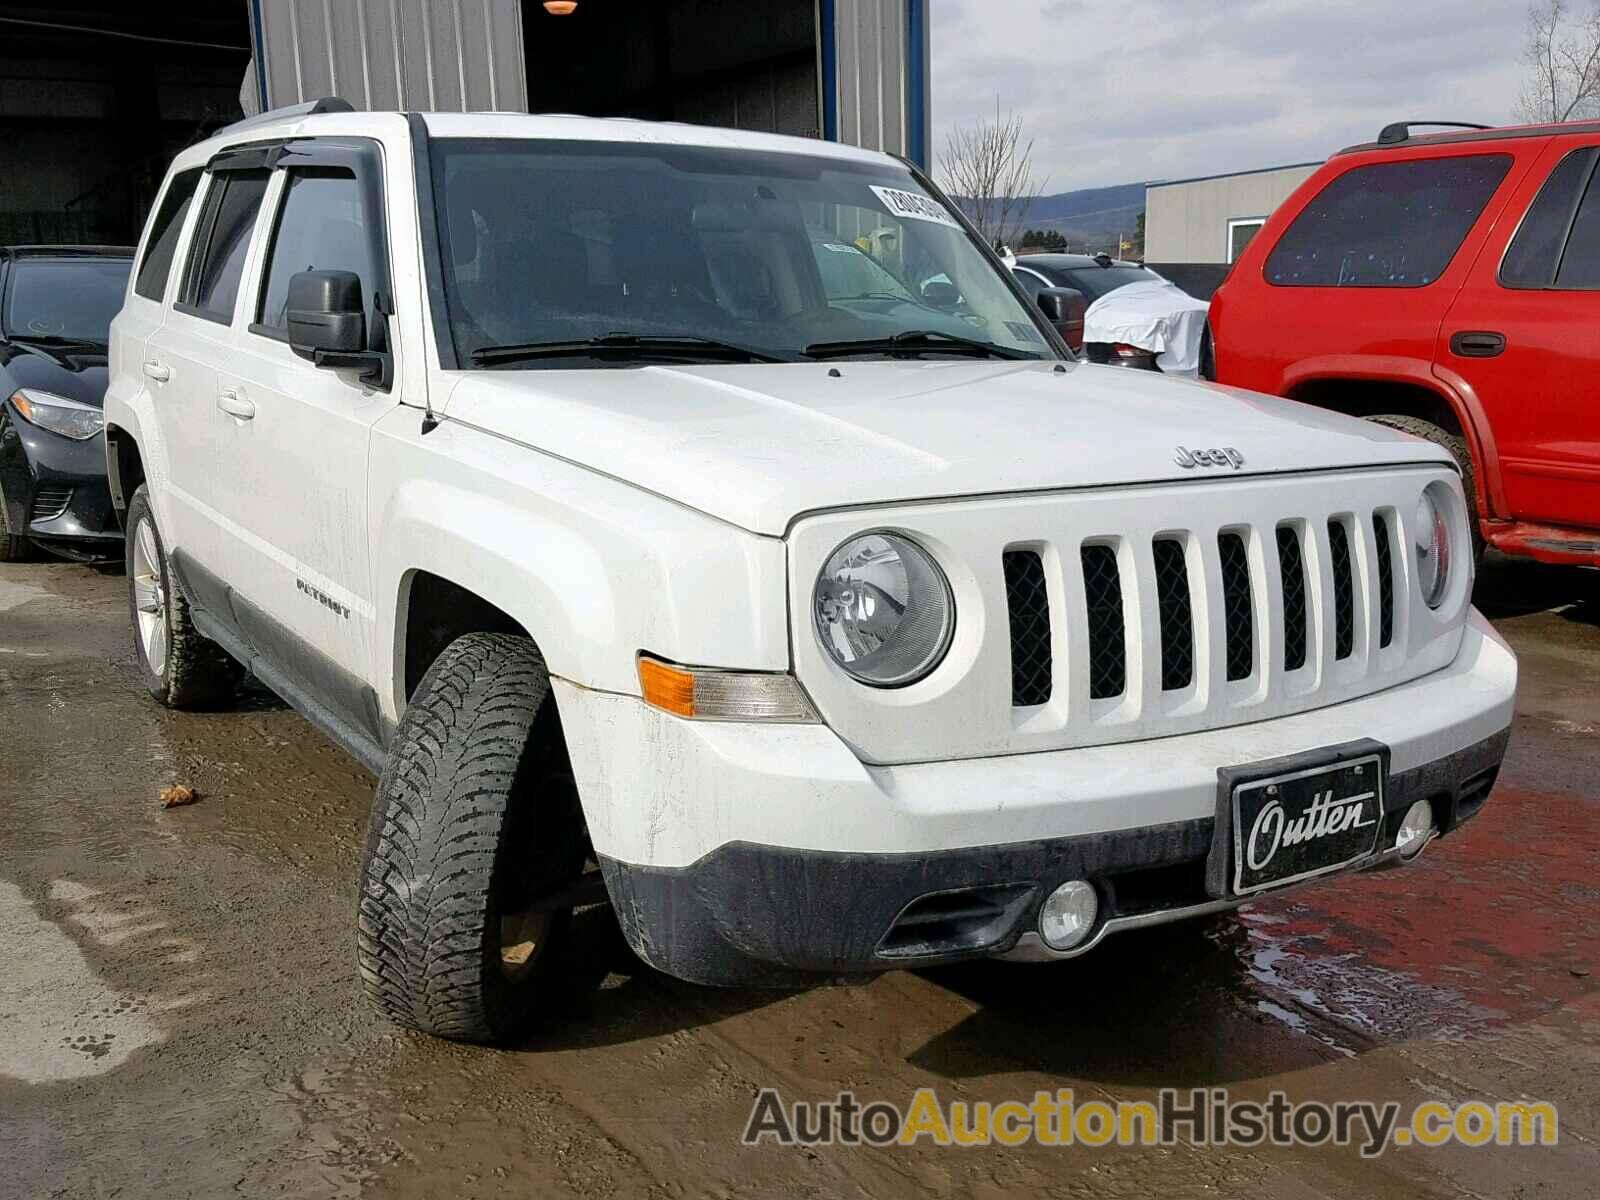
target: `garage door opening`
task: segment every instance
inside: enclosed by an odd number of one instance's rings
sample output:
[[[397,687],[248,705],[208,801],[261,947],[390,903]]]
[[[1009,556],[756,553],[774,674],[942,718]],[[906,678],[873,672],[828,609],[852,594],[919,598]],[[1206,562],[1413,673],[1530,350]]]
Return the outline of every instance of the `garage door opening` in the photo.
[[[569,15],[552,15],[540,0],[523,0],[523,27],[529,111],[689,122],[803,136],[820,136],[818,5],[809,0],[581,0]]]

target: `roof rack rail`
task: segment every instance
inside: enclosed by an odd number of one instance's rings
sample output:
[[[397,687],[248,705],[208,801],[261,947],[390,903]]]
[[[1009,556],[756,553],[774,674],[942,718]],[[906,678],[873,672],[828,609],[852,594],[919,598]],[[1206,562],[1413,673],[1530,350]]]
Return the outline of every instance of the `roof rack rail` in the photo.
[[[272,109],[227,125],[218,133],[232,133],[282,119],[308,116],[326,113],[349,113],[355,111],[353,104],[340,97],[333,96]]]
[[[1395,122],[1382,127],[1376,142],[1381,145],[1390,145],[1407,141],[1410,136],[1410,130],[1415,127],[1439,127],[1475,130],[1486,130],[1494,127],[1478,123],[1451,121],[1411,121],[1407,122]]]

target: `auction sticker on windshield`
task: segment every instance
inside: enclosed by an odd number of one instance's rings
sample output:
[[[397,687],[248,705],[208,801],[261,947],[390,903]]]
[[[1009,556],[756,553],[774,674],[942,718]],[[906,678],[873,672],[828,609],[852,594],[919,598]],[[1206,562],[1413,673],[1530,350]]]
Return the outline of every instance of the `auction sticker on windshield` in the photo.
[[[960,228],[959,223],[939,204],[929,197],[913,192],[876,185],[868,185],[890,212],[898,217],[935,222],[955,228]]]

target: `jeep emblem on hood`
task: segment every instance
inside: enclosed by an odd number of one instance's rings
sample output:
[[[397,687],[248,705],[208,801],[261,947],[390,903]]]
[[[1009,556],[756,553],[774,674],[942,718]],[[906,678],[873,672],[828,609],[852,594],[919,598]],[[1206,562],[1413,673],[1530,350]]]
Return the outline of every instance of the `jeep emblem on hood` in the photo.
[[[1244,457],[1236,448],[1229,446],[1217,448],[1190,450],[1179,444],[1173,459],[1180,466],[1187,469],[1210,466],[1231,466],[1237,470],[1244,464]]]

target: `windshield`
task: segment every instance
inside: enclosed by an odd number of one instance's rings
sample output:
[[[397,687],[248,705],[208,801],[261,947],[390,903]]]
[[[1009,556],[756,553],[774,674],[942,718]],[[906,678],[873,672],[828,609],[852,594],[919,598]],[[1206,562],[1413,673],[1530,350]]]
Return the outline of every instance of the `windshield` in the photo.
[[[841,342],[881,341],[908,332],[924,335],[908,353],[953,353],[939,338],[956,338],[998,347],[1007,356],[1056,357],[1039,322],[955,219],[898,166],[792,154],[629,143],[438,139],[432,147],[440,248],[451,334],[461,362],[523,367],[590,367],[601,358],[576,349],[549,356],[519,357],[510,348],[577,342],[624,333],[644,341],[627,349],[635,356],[657,353],[662,338],[700,338],[779,360],[800,360],[808,347],[825,345],[838,358]]]
[[[122,306],[132,260],[112,258],[48,259],[23,258],[13,261],[0,326],[7,336],[26,339],[30,337],[89,342],[104,345],[109,342],[109,325]]]

